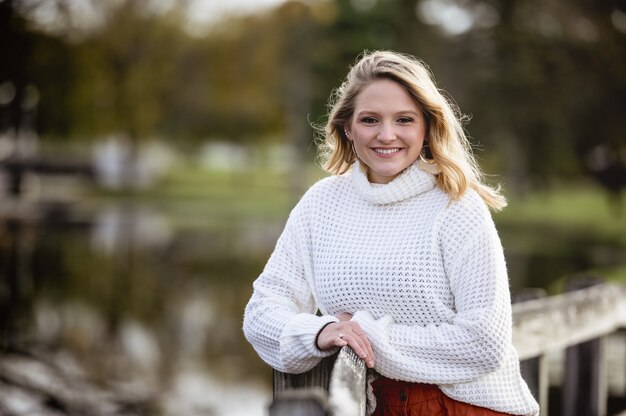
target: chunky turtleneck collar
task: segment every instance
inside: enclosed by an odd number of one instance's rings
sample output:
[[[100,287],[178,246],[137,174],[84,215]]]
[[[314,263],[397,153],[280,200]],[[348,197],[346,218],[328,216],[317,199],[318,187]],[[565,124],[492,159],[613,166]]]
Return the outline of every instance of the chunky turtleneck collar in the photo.
[[[367,177],[366,171],[361,163],[358,161],[354,163],[351,176],[352,182],[358,194],[366,200],[374,204],[387,204],[401,201],[433,189],[436,183],[436,179],[434,175],[423,170],[419,166],[419,161],[412,164],[393,180],[387,184],[380,184],[370,183]]]

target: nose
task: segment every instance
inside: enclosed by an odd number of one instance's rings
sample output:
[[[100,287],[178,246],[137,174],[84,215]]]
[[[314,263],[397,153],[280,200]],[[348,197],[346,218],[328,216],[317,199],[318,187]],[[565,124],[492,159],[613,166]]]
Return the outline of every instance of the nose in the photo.
[[[396,136],[393,124],[391,123],[382,123],[381,122],[380,127],[378,134],[378,140],[382,142],[390,142],[396,139]]]

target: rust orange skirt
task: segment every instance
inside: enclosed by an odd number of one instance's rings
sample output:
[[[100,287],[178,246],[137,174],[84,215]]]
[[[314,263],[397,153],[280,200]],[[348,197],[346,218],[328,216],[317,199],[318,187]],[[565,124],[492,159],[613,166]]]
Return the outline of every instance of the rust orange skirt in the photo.
[[[435,385],[392,380],[381,376],[372,383],[373,390],[377,401],[377,405],[373,416],[502,416],[507,414],[457,401],[448,397]]]

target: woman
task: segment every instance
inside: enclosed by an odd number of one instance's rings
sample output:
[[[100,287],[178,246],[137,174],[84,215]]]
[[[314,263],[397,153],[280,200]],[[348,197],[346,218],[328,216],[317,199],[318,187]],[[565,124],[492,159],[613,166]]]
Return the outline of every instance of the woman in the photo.
[[[324,142],[325,169],[333,174],[312,186],[295,207],[261,276],[254,282],[254,292],[244,315],[244,333],[261,357],[276,370],[292,373],[305,372],[342,346],[348,345],[375,371],[368,395],[376,415],[538,415],[538,406],[519,373],[519,362],[511,340],[511,314],[509,286],[502,248],[488,208],[499,210],[507,204],[498,191],[484,184],[455,108],[438,90],[425,66],[413,57],[387,51],[364,53],[332,98]]]

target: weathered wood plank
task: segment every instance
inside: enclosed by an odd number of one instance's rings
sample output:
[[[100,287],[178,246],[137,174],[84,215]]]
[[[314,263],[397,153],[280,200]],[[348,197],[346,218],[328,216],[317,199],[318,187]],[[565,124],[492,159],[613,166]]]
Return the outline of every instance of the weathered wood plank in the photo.
[[[532,394],[539,404],[540,408],[540,416],[547,416],[549,405],[549,394],[548,367],[546,355],[542,355],[537,357],[525,359],[520,362],[520,368],[521,374],[528,386]],[[535,289],[525,289],[516,294],[513,300],[514,303],[519,303],[531,300],[542,299],[547,296],[547,292],[543,289],[533,288]]]
[[[274,397],[287,390],[314,388],[320,388],[327,392],[329,388],[331,375],[337,357],[337,353],[320,361],[319,364],[307,372],[299,374],[289,374],[273,370],[273,393]]]
[[[329,415],[327,395],[326,391],[318,387],[310,387],[305,389],[289,389],[275,395],[274,399],[269,408],[269,416],[325,416]]]
[[[605,351],[605,345],[606,337],[602,337],[566,348],[565,375],[563,382],[563,404],[564,414],[571,416],[607,416],[607,401],[608,397],[607,374]]]
[[[547,359],[545,355],[540,355],[542,356],[527,359],[520,362],[520,369],[522,376],[526,382],[534,398],[536,399],[540,406],[540,416],[546,416],[549,403],[549,397],[548,393],[549,387],[549,379]]]
[[[350,416],[364,416],[366,409],[366,377],[367,369],[362,359],[349,347],[343,347],[339,353],[331,376],[329,394],[330,407],[333,415]]]
[[[565,376],[563,382],[563,408],[565,414],[573,416],[606,416],[608,393],[605,346],[607,335],[581,343],[570,346],[565,350]],[[601,279],[591,276],[580,276],[569,279],[566,285],[566,291],[571,292],[597,286],[601,283]]]
[[[513,342],[521,360],[537,357],[547,352],[564,349],[570,346],[609,334],[626,325],[626,288],[620,285],[610,284],[603,284],[585,289],[535,300],[531,300],[513,305]]]
[[[313,413],[322,409],[331,415],[352,416],[365,416],[366,398],[366,367],[362,359],[349,347],[344,347],[338,353],[323,360],[315,367],[309,371],[301,374],[288,374],[274,371],[273,376],[274,380],[273,384],[274,402],[272,406],[271,415],[276,416],[289,413],[296,414],[316,415],[322,413]],[[298,399],[301,403],[297,403],[294,399]],[[311,413],[297,413],[306,411]]]

